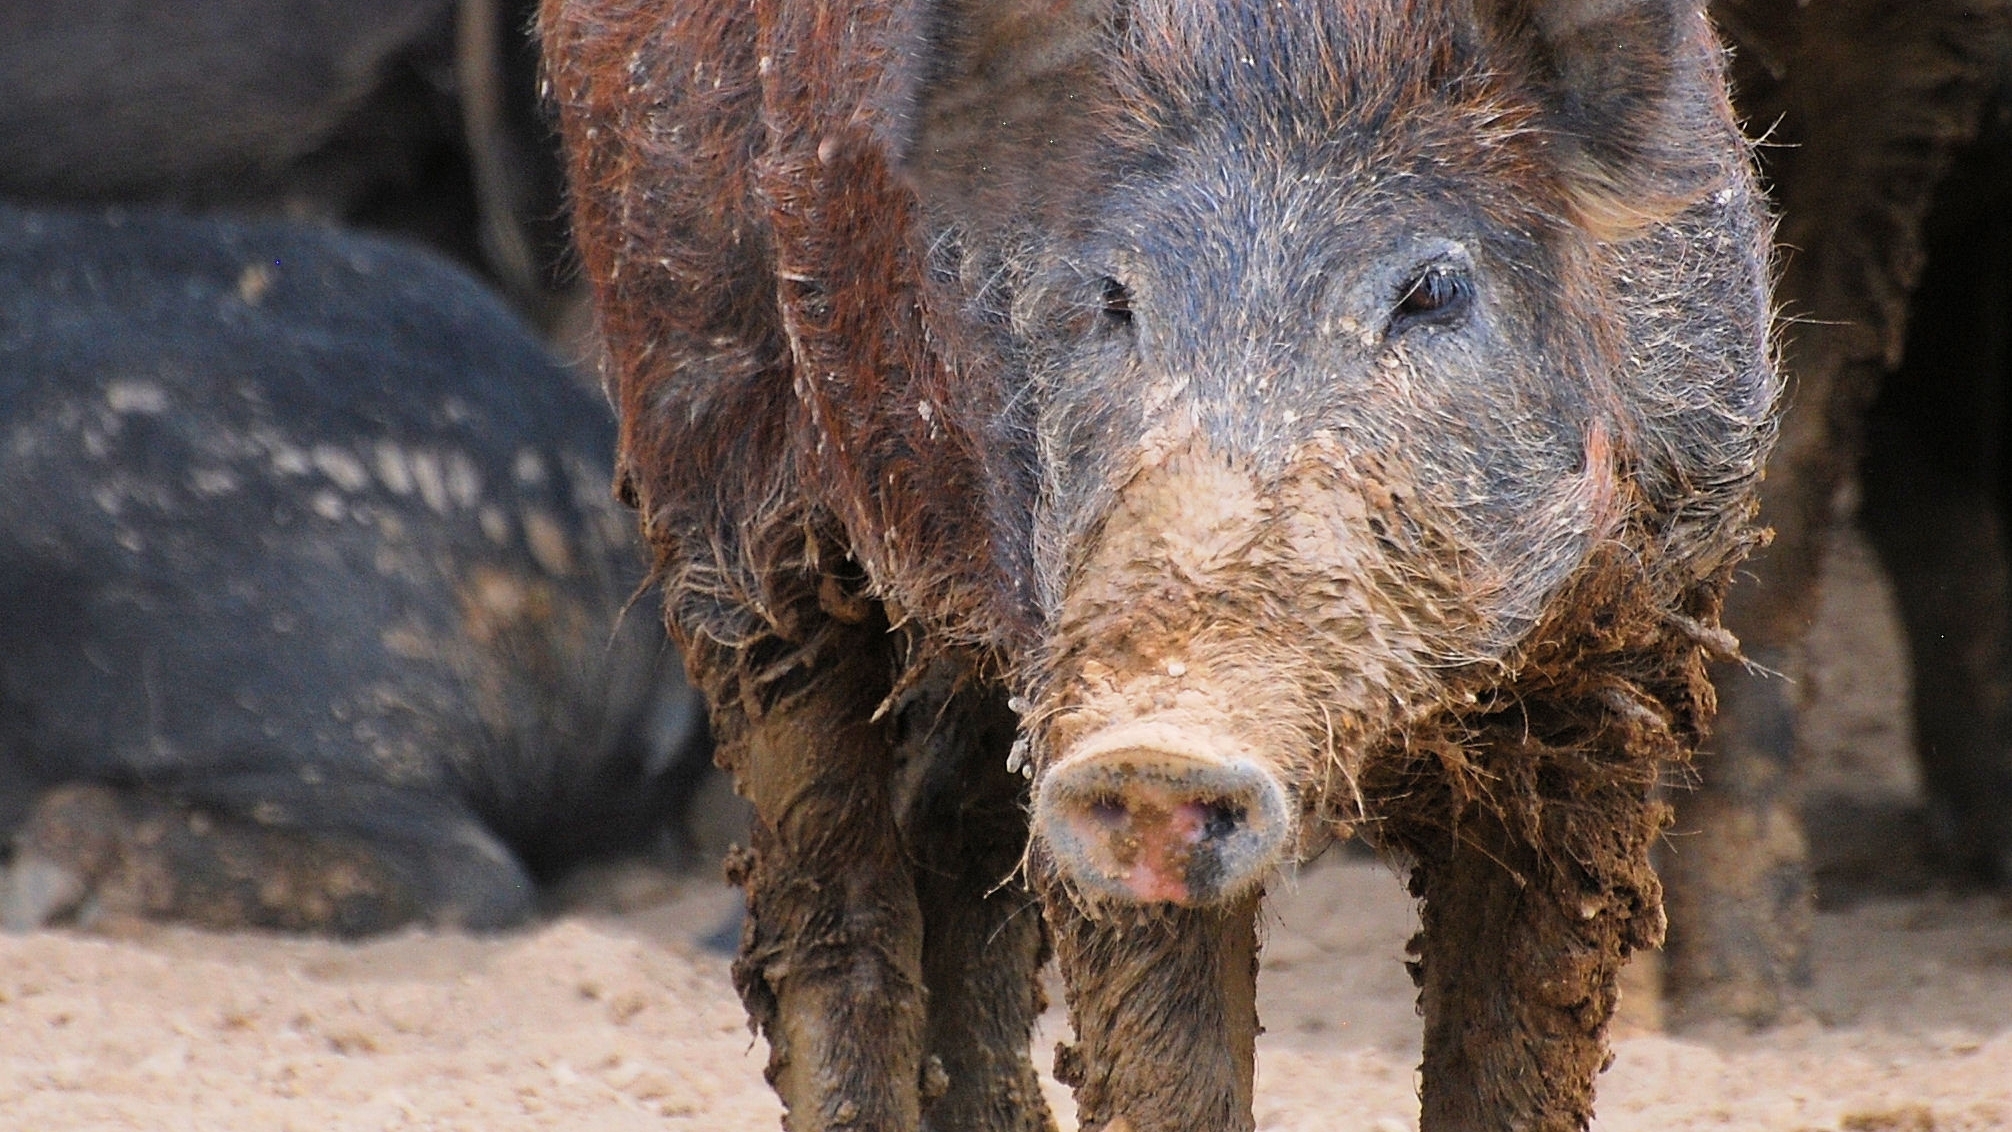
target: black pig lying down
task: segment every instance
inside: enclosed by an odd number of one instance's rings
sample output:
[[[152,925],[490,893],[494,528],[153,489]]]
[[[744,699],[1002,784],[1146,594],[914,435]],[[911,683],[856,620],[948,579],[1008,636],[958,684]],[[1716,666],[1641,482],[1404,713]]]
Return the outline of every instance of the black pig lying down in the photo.
[[[655,838],[705,760],[696,702],[653,616],[622,616],[642,571],[633,536],[606,496],[613,428],[607,406],[563,371],[500,302],[443,262],[384,241],[300,225],[0,210],[0,832],[13,844],[3,901],[9,927],[109,915],[358,934],[416,919],[483,929],[514,923],[533,908],[533,878],[585,856]]]

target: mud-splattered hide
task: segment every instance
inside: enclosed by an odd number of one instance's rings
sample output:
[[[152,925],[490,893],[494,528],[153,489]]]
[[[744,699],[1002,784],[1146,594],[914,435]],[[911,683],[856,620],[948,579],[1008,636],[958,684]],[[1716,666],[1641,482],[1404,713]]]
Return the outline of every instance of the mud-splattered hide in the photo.
[[[659,552],[672,619],[730,737],[820,680],[845,626],[896,625],[883,712],[924,662],[947,659],[1016,697],[1035,846],[1084,1047],[1072,1062],[1087,1125],[1184,1126],[1206,1110],[1248,1123],[1248,1056],[1142,1101],[1160,1072],[1092,1036],[1112,1001],[1086,982],[1076,916],[1173,903],[1214,924],[1245,919],[1266,876],[1346,825],[1376,822],[1382,843],[1414,861],[1428,906],[1474,812],[1572,874],[1558,884],[1516,873],[1594,927],[1535,945],[1597,952],[1568,1029],[1596,1047],[1619,957],[1660,932],[1645,857],[1657,760],[1684,754],[1710,705],[1700,669],[1730,566],[1750,547],[1751,489],[1772,432],[1763,221],[1702,6],[1687,0],[1344,0],[1312,5],[1126,0],[789,5],[668,14],[593,0],[550,0],[544,30],[569,145],[584,259],[598,290],[623,417],[623,484]],[[1489,1120],[1582,1119],[1598,1057],[1476,1032],[1456,1040],[1565,1064],[1562,1091],[1504,1101]],[[1438,1055],[1428,1041],[1428,1080],[1522,1072]],[[1181,952],[1234,968],[1248,941]],[[1230,1042],[1249,1030],[1228,988]]]

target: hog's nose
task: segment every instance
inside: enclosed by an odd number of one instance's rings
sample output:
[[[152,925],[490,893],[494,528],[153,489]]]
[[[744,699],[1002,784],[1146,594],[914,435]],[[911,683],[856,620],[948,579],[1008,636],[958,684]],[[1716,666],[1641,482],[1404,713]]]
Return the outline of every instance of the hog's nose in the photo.
[[[1291,831],[1286,796],[1275,775],[1256,757],[1186,735],[1171,743],[1165,728],[1134,725],[1091,737],[1061,759],[1037,785],[1033,828],[1056,863],[1079,889],[1093,897],[1202,906],[1238,895],[1260,880],[1284,855]]]

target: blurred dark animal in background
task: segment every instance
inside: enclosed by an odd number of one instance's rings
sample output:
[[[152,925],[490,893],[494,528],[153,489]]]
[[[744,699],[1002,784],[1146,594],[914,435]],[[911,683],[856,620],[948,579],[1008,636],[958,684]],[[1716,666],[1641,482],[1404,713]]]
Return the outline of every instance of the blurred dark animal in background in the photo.
[[[485,270],[527,314],[548,322],[563,314],[567,263],[555,143],[538,104],[529,0],[178,0],[170,5],[121,0],[37,0],[0,6],[0,197],[33,204],[142,204],[335,220],[418,238]]]
[[[608,498],[607,469],[615,432],[606,404],[556,365],[530,330],[480,283],[430,253],[310,224],[178,218],[132,210],[115,217],[0,207],[0,835],[13,839],[3,905],[9,927],[129,915],[355,935],[415,920],[485,929],[519,922],[534,908],[534,883],[594,856],[661,845],[709,762],[701,707],[651,610],[624,617],[644,572],[631,519]]]
[[[1717,665],[1720,717],[1699,763],[1700,789],[1676,794],[1679,816],[1660,863],[1669,895],[1668,985],[1678,1022],[1731,1017],[1762,1024],[1783,1016],[1806,979],[1814,892],[1795,761],[1797,700],[1796,651],[1816,611],[1820,558],[1838,490],[1863,464],[1861,521],[1893,578],[1910,644],[1930,852],[1946,877],[2012,884],[2012,589],[2008,587],[2005,468],[2008,308],[2008,132],[2008,5],[2000,0],[1717,0],[1711,10],[1733,47],[1734,100],[1752,132],[1766,135],[1761,164],[1778,211],[1788,410],[1762,493],[1762,519],[1775,533],[1729,594],[1725,620],[1756,667]],[[1875,837],[1874,823],[1825,821],[1825,836],[1845,840]]]

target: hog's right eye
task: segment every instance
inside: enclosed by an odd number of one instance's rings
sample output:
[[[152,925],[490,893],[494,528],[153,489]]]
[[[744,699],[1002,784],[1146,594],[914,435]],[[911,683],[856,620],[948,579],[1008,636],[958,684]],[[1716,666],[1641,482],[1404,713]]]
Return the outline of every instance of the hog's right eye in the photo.
[[[1101,312],[1105,321],[1115,328],[1128,328],[1133,320],[1132,297],[1130,289],[1118,279],[1105,275],[1099,282]]]

